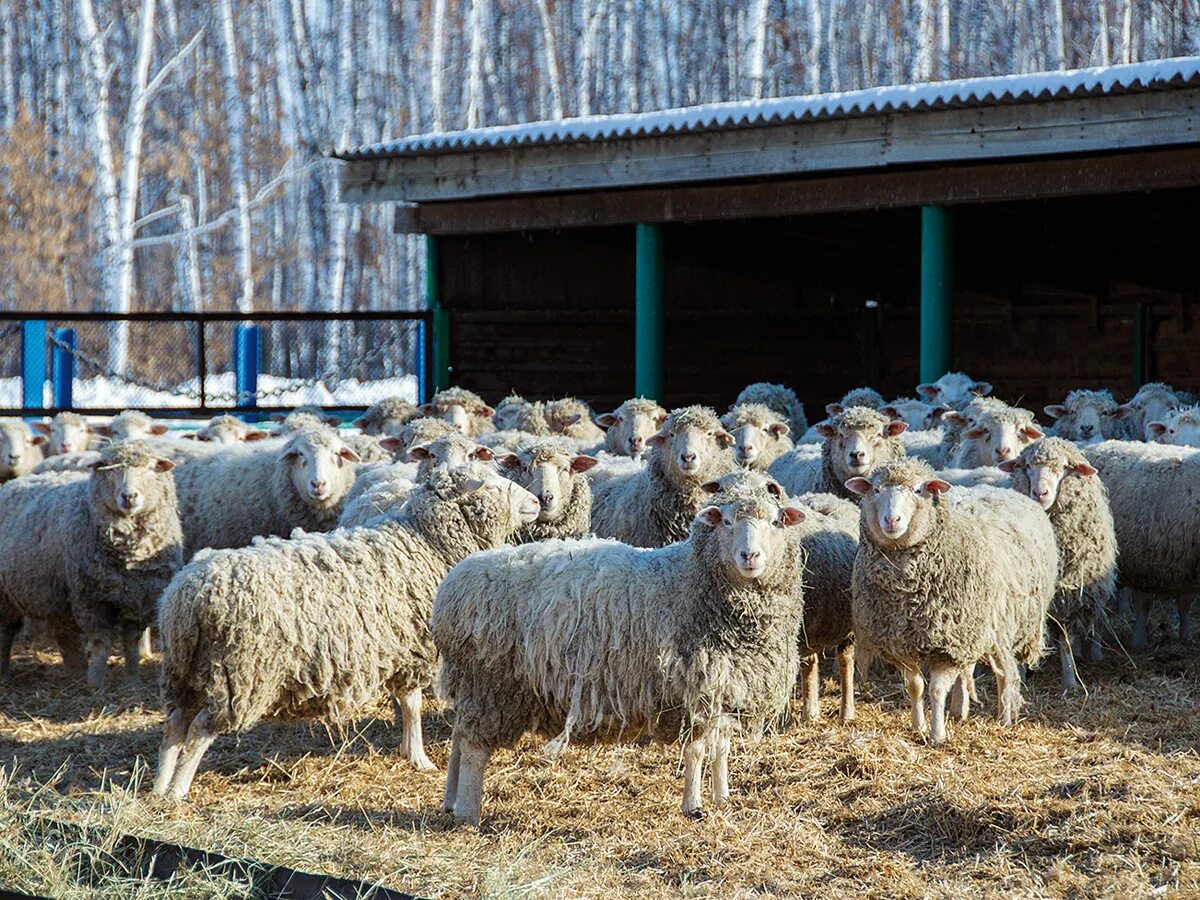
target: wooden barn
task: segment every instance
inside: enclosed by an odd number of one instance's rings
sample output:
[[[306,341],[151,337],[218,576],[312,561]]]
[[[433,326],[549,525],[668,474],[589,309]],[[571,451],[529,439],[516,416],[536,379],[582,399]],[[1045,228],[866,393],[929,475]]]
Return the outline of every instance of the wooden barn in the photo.
[[[749,380],[773,380],[793,385],[811,410],[858,384],[877,385],[886,396],[911,394],[914,384],[955,368],[992,381],[1000,395],[1038,409],[1076,386],[1107,386],[1122,398],[1144,381],[1162,380],[1191,391],[1200,388],[1196,219],[1200,212],[1200,57],[1085,70],[946,82],[419,136],[340,153],[343,196],[349,203],[393,203],[396,231],[428,235],[428,296],[436,314],[433,385],[462,384],[494,400],[513,390],[533,398],[578,394],[603,408],[637,392],[673,405],[702,401],[723,408]]]

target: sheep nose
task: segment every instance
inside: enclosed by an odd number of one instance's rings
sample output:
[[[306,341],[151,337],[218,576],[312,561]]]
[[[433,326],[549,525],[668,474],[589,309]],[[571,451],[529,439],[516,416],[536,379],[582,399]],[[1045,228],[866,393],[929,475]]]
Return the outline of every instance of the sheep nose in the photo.
[[[997,457],[1002,460],[1006,460],[1012,457],[1013,453],[1012,448],[1005,446],[997,448],[996,453]]]
[[[1089,425],[1085,425],[1081,427],[1081,433],[1085,436],[1090,436],[1093,431],[1093,426]]]
[[[132,506],[139,498],[139,493],[134,491],[123,491],[120,496],[122,503],[127,506]]]
[[[761,552],[757,551],[741,551],[740,555],[743,561],[748,565],[754,565],[761,557]]]
[[[539,503],[542,509],[546,509],[554,504],[556,499],[554,494],[550,492],[544,492],[539,495]]]
[[[309,483],[314,493],[323,493],[327,487],[327,482],[323,480],[314,479]]]
[[[696,453],[684,453],[680,455],[681,462],[685,465],[691,465],[695,463],[697,458]]]
[[[859,465],[863,463],[866,455],[864,451],[853,451],[849,453],[849,457],[852,463]]]
[[[898,526],[901,518],[897,515],[883,517],[887,531],[894,531]]]
[[[628,442],[630,449],[635,452],[641,451],[644,445],[644,438],[640,437],[631,437]]]

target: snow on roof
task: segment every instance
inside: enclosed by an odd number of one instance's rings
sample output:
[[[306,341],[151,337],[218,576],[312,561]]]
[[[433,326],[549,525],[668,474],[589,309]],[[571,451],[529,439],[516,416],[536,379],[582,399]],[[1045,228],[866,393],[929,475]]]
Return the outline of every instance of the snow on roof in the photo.
[[[335,159],[364,160],[539,145],[570,144],[681,133],[752,128],[807,120],[857,117],[908,111],[1007,104],[1153,90],[1200,84],[1200,55],[1103,67],[892,86],[806,96],[724,102],[653,112],[593,116],[411,136],[387,142],[334,152]]]

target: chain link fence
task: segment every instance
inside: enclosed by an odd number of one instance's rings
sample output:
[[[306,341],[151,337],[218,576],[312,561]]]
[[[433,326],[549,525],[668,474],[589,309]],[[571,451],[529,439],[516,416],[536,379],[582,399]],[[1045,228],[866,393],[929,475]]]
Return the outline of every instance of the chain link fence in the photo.
[[[267,412],[305,405],[334,410],[355,410],[392,395],[418,402],[424,399],[431,334],[428,312],[390,312],[239,314],[127,314],[0,313],[0,415],[46,415],[65,409],[106,415],[125,408],[183,416],[202,416],[254,408]]]

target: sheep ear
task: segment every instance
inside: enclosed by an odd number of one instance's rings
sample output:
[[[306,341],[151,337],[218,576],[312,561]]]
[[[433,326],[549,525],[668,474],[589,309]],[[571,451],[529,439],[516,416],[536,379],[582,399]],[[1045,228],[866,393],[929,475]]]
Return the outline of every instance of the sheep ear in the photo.
[[[379,444],[382,448],[392,453],[401,452],[405,449],[405,445],[404,441],[397,437],[391,436],[380,438]]]
[[[581,421],[583,417],[582,413],[576,413],[561,422],[565,428],[575,424]]]
[[[1046,415],[1053,419],[1057,419],[1060,418],[1068,412],[1065,406],[1061,404],[1052,404],[1044,407],[1044,411]]]
[[[656,427],[661,429],[665,424],[670,415],[665,412],[663,412],[655,417],[655,421]]]
[[[1084,477],[1090,477],[1096,475],[1099,469],[1085,462],[1083,463],[1076,463],[1071,466],[1071,469],[1074,473]]]
[[[778,499],[784,499],[784,493],[782,487],[777,483],[773,481],[767,481],[765,487],[770,494]]]
[[[487,482],[485,480],[476,478],[470,478],[463,484],[464,493],[472,493],[484,487]]]
[[[613,413],[607,413],[597,416],[596,423],[602,428],[607,429],[613,427],[617,422],[617,416]]]
[[[205,434],[194,434],[192,439],[202,442],[212,442],[213,438],[209,435]]]
[[[937,478],[927,481],[922,487],[923,492],[937,496],[947,492],[950,488],[950,483]]]
[[[721,425],[727,429],[733,429],[735,427],[735,419],[732,413],[732,407],[730,411],[724,415],[719,419]]]
[[[495,412],[494,408],[490,406],[485,405],[480,411],[480,415],[485,418],[490,418],[494,416]]]
[[[820,423],[814,426],[816,432],[822,437],[827,440],[834,439],[837,435],[837,431],[833,426],[826,423]]]
[[[281,424],[286,421],[287,414],[279,412],[270,414],[270,421],[275,422],[273,423]]]
[[[1009,473],[1014,472],[1020,465],[1020,459],[1010,459],[999,463],[997,467],[1002,471]]]
[[[769,426],[768,430],[774,437],[779,438],[786,436],[790,433],[790,426],[783,423],[776,423]]]
[[[719,507],[713,506],[709,506],[700,510],[697,515],[696,520],[709,526],[714,527],[720,525],[723,520],[723,516]]]
[[[164,424],[153,424],[150,429],[151,434],[159,436],[166,434],[170,428]]]
[[[935,385],[931,383],[922,383],[917,386],[916,390],[918,394],[927,399],[931,400],[938,396],[939,392],[939,388]]]
[[[111,426],[98,424],[96,425],[90,426],[89,430],[93,433],[101,436],[108,437],[112,437],[112,431]]]
[[[837,415],[845,410],[844,404],[837,402],[826,405],[825,410],[829,416]]]
[[[705,483],[700,486],[701,491],[707,494],[715,494],[719,492],[721,488],[720,481],[714,480]]]
[[[40,445],[46,443],[47,439],[46,436],[38,434],[31,437],[31,443],[34,445]]]
[[[660,431],[648,438],[646,442],[649,446],[661,446],[666,443],[668,436],[664,431]]]
[[[505,469],[514,470],[521,468],[521,461],[519,456],[515,454],[509,454],[498,458],[498,464]]]
[[[981,428],[973,428],[967,431],[966,431],[964,436],[970,439],[975,440],[981,438],[987,434],[987,429]]]
[[[990,395],[993,389],[992,384],[986,381],[977,381],[969,388],[970,392],[978,396],[986,396]]]
[[[1043,432],[1035,426],[1029,425],[1022,429],[1023,434],[1031,440],[1038,440],[1045,436]]]
[[[779,511],[777,520],[779,524],[785,527],[790,527],[795,525],[804,520],[805,514],[799,508],[789,506],[787,507],[782,507]]]
[[[256,442],[266,439],[270,436],[267,432],[256,429],[246,431],[242,439],[245,442]]]
[[[722,429],[718,429],[715,433],[715,437],[719,445],[726,448],[732,446],[735,442],[735,438],[730,434]]]
[[[846,489],[859,496],[864,496],[870,493],[872,489],[872,484],[867,478],[861,477],[854,477],[845,482]]]
[[[320,417],[323,423],[332,427],[338,427],[341,423],[341,419],[334,415],[330,414]]]
[[[365,417],[358,417],[351,421],[352,426],[361,430],[364,429],[367,423]]]
[[[291,463],[295,463],[300,457],[300,451],[293,449],[289,449],[280,455],[281,460]]]
[[[434,404],[426,402],[422,404],[418,407],[418,411],[425,416],[434,416],[437,414],[437,410]]]
[[[427,460],[432,458],[432,454],[426,444],[419,444],[413,446],[408,449],[408,454],[411,459],[416,460]]]
[[[43,422],[31,423],[31,428],[35,431],[43,435],[49,436],[51,433],[51,425]]]
[[[344,461],[356,463],[361,462],[361,456],[355,451],[352,448],[343,446],[338,452],[339,457]]]
[[[579,473],[586,472],[595,466],[598,462],[597,458],[586,455],[579,455],[572,460],[570,466],[572,472]]]
[[[481,446],[477,446],[470,454],[470,458],[485,462],[494,460],[494,454],[491,448]]]
[[[1156,436],[1161,436],[1167,431],[1167,427],[1164,423],[1158,422],[1151,422],[1146,425],[1147,430]]]
[[[154,466],[154,470],[159,473],[166,473],[172,471],[175,467],[175,463],[169,459],[161,458],[156,458]]]
[[[901,417],[898,411],[894,405],[886,405],[879,408],[878,412],[887,417],[893,420],[899,420]]]
[[[884,429],[886,435],[890,437],[895,437],[907,430],[908,424],[902,421],[892,421]]]
[[[950,409],[946,409],[940,416],[942,422],[959,427],[965,427],[969,422],[968,418],[963,413]]]

